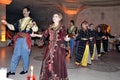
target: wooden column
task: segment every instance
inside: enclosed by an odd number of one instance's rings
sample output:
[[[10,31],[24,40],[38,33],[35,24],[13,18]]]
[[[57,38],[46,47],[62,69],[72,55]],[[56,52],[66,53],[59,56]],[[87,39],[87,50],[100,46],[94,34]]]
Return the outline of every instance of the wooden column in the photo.
[[[8,5],[13,1],[11,0],[0,0],[0,47],[6,46],[6,42],[7,44],[6,39],[6,26],[1,23],[1,20],[4,20],[2,19],[6,20],[6,5]]]
[[[1,21],[0,22],[0,41],[6,41],[6,29],[5,25],[2,24]],[[5,21],[6,17],[6,5],[2,4],[0,4],[0,19],[1,20],[4,19]]]

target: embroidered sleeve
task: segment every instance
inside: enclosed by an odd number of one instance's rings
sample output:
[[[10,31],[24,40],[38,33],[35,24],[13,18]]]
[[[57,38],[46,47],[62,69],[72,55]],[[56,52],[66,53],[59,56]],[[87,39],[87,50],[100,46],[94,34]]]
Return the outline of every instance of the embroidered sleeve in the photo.
[[[7,27],[11,30],[15,30],[14,25],[10,24],[7,24]]]

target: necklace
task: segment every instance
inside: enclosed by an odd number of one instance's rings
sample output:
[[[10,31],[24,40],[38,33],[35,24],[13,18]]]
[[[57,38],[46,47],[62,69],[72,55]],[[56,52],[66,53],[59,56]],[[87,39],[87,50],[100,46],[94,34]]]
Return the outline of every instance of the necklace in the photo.
[[[60,29],[60,25],[57,25],[57,27],[54,23],[52,26],[51,24],[51,29],[56,30],[56,31]]]

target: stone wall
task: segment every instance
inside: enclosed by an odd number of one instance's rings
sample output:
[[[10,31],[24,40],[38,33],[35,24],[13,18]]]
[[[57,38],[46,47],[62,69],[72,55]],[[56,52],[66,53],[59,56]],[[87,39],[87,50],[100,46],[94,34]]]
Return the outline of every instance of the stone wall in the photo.
[[[90,23],[92,23],[96,26],[100,24],[106,24],[110,26],[111,28],[111,34],[120,34],[120,6],[115,6],[113,7],[92,7],[86,8],[79,12],[76,16],[76,26],[79,27],[80,27],[82,21],[86,20],[87,21]]]

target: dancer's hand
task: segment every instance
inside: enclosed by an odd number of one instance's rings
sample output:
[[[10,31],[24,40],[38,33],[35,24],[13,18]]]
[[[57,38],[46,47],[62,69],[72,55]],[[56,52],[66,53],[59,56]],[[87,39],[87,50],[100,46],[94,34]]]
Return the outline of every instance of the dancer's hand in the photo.
[[[115,37],[117,37],[117,34],[114,34]]]
[[[36,23],[37,22],[30,22],[30,27],[33,27]]]
[[[60,44],[60,47],[65,48],[66,48],[65,44]]]
[[[44,35],[40,34],[36,34],[35,33],[36,37],[42,37]]]
[[[93,39],[93,37],[88,38],[90,39],[91,42]]]
[[[2,23],[6,25],[8,24],[6,20],[1,20]]]
[[[33,33],[29,35],[32,37],[36,37],[36,34]]]
[[[66,41],[70,41],[70,36],[69,38],[67,34],[66,37],[63,39]]]

